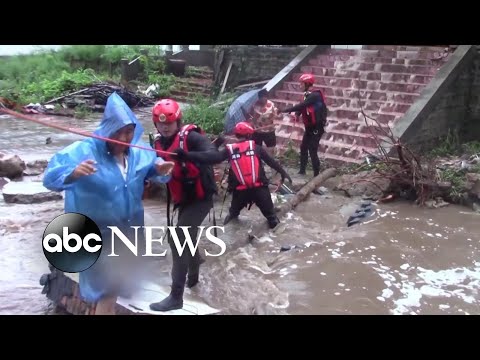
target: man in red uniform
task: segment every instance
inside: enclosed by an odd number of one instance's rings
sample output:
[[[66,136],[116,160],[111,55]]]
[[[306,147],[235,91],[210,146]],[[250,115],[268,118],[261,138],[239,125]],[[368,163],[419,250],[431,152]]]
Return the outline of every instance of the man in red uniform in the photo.
[[[304,101],[292,107],[287,108],[279,112],[286,113],[296,112],[297,115],[301,115],[305,129],[300,149],[300,169],[299,174],[305,174],[308,160],[308,154],[310,154],[314,176],[318,175],[320,171],[320,162],[318,156],[319,143],[323,134],[327,119],[327,106],[322,92],[318,89],[313,89],[315,78],[313,74],[304,74],[300,77],[299,81],[304,84]]]
[[[225,219],[224,224],[227,224],[231,220],[237,218],[243,208],[250,204],[255,203],[267,220],[270,228],[276,227],[280,221],[276,215],[268,186],[269,182],[266,176],[262,160],[272,168],[282,175],[282,182],[286,179],[292,182],[290,177],[277,161],[270,157],[263,147],[255,144],[251,139],[255,129],[247,122],[240,122],[235,126],[234,133],[238,140],[237,143],[226,145],[225,149],[216,153],[191,151],[187,153],[181,150],[176,151],[180,158],[187,159],[196,163],[211,164],[219,163],[228,159],[230,163],[228,192],[232,192],[232,200],[228,215]]]
[[[213,169],[210,165],[198,165],[177,156],[164,155],[165,160],[175,162],[171,180],[168,184],[168,194],[178,211],[178,217],[177,228],[181,226],[190,226],[189,233],[194,244],[196,244],[198,228],[206,217],[213,205],[213,195],[217,190]],[[182,125],[182,113],[178,103],[170,99],[164,99],[157,102],[153,107],[152,116],[153,121],[159,133],[154,138],[154,149],[170,152],[179,149],[187,153],[191,151],[199,151],[215,155],[218,151],[203,133],[199,127],[191,124],[187,125]],[[187,245],[180,257],[173,241],[169,236],[169,242],[172,252],[173,263],[172,272],[172,287],[170,295],[161,302],[151,304],[150,309],[157,311],[166,311],[183,308],[183,295],[185,284],[189,287],[195,286],[198,282],[200,264],[204,261],[197,251],[193,257]],[[182,231],[177,231],[181,246],[185,243],[185,237]]]

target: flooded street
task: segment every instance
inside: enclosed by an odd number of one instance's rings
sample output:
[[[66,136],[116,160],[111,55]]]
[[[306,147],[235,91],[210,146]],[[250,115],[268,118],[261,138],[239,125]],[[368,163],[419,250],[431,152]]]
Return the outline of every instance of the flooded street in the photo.
[[[432,210],[419,208],[409,203],[373,205],[374,213],[361,224],[347,227],[347,219],[359,207],[360,199],[350,199],[330,192],[327,196],[312,195],[284,218],[275,233],[266,234],[251,245],[247,240],[247,232],[252,223],[262,221],[263,217],[255,206],[249,211],[244,209],[238,222],[230,222],[218,236],[227,244],[227,252],[219,257],[208,257],[201,269],[200,284],[188,291],[225,314],[480,314],[480,241],[479,228],[480,216],[467,208],[454,206]],[[41,245],[42,234],[48,223],[63,212],[63,201],[55,201],[32,205],[6,204],[0,196],[0,314],[51,314],[51,302],[41,293],[40,276],[49,270]],[[48,159],[53,153],[81,137],[2,115],[0,119],[0,152],[19,155],[25,161]],[[166,204],[148,199],[145,203],[147,225],[166,226]],[[170,256],[157,260],[152,270],[152,278],[162,284],[170,284]],[[52,118],[56,123],[92,131],[98,122],[65,118]],[[145,125],[145,141],[153,127],[148,114],[140,113],[139,117]],[[223,223],[219,218],[222,202],[216,204],[217,223]],[[41,177],[25,177],[24,181],[41,181]],[[213,254],[219,250],[217,246],[207,243]],[[229,202],[228,197],[221,217],[227,214]],[[289,251],[280,251],[282,246],[291,247]],[[53,141],[49,145],[45,144],[48,137]],[[205,225],[212,225],[207,216]],[[200,245],[206,244],[202,238]]]

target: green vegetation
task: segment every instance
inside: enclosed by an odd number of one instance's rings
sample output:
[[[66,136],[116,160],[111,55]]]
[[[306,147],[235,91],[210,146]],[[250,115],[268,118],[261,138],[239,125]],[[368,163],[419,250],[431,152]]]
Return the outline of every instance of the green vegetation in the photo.
[[[466,143],[461,144],[460,138],[457,132],[449,130],[446,136],[440,139],[439,145],[429,152],[429,157],[439,157],[456,156],[464,154],[471,155],[480,153],[480,141],[473,141]]]
[[[224,129],[224,120],[226,112],[233,101],[235,97],[230,94],[224,94],[224,96],[215,102],[212,99],[198,96],[195,100],[183,113],[183,123],[194,123],[202,127],[205,132],[209,134],[220,134]]]
[[[290,140],[287,144],[286,150],[280,155],[279,160],[283,166],[298,167],[299,162],[300,158],[300,154],[298,148],[298,146],[294,144],[294,142]],[[310,165],[310,162],[307,164]]]
[[[151,84],[154,80],[162,87],[161,96],[167,96],[174,83],[173,77],[164,75],[165,67],[165,62],[161,56],[162,54],[158,46],[146,45],[75,45],[62,47],[59,51],[40,51],[31,55],[22,55],[5,58],[0,61],[0,96],[22,104],[43,102],[51,99],[82,88],[96,82],[111,80],[119,83],[121,68],[121,60],[126,59],[130,61],[137,59],[140,63],[143,71],[140,75],[139,80]]]
[[[449,168],[444,170],[440,172],[440,177],[442,181],[451,182],[451,188],[449,192],[449,196],[455,201],[459,200],[464,190],[465,184],[465,173],[462,171]]]

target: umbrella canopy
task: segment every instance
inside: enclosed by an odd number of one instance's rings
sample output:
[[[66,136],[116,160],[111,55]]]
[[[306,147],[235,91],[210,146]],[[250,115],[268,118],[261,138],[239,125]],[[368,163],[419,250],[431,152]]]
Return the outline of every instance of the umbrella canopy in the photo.
[[[225,134],[231,134],[236,124],[243,121],[247,121],[247,113],[253,105],[258,99],[259,89],[255,89],[245,93],[241,95],[232,103],[227,112],[225,118]]]

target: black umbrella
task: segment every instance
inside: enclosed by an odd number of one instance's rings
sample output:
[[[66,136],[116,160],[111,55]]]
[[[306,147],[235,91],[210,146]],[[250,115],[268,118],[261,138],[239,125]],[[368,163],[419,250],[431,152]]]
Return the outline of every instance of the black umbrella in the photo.
[[[259,89],[254,89],[243,94],[238,97],[230,106],[226,114],[225,119],[225,134],[231,134],[236,124],[240,122],[248,120],[248,111],[254,104],[258,99]]]

